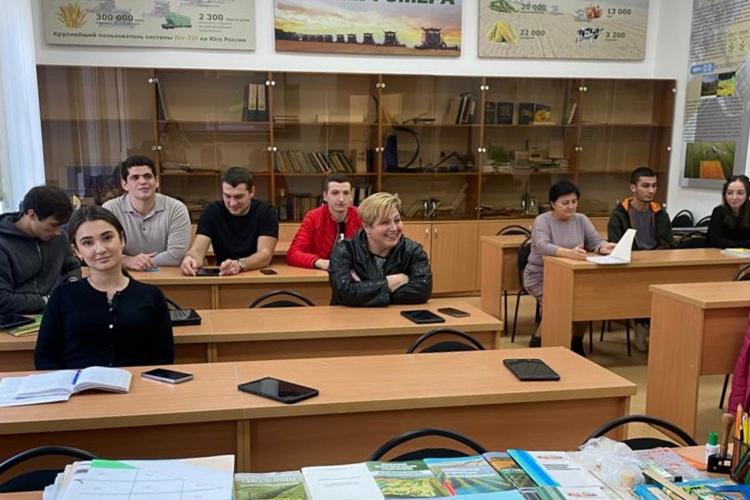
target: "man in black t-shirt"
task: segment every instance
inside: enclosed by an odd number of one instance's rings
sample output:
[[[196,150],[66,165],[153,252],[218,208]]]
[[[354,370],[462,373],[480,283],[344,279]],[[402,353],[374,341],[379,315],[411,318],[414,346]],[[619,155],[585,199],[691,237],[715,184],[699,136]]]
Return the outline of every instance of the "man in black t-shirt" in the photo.
[[[243,271],[261,268],[270,264],[278,238],[279,225],[275,210],[268,204],[252,199],[255,193],[252,176],[246,169],[239,167],[232,167],[223,174],[222,181],[223,200],[216,201],[207,206],[201,215],[194,240],[183,260],[181,267],[184,274],[194,276],[203,262],[209,246],[212,245],[222,275],[235,275]]]

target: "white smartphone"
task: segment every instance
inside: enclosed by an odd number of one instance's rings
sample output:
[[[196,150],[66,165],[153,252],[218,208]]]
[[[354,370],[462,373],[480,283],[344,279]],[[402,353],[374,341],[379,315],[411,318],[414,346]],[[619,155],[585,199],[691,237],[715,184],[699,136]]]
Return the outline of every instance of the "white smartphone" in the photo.
[[[179,384],[193,379],[193,375],[188,373],[181,372],[160,368],[159,368],[141,373],[141,377],[172,384]]]

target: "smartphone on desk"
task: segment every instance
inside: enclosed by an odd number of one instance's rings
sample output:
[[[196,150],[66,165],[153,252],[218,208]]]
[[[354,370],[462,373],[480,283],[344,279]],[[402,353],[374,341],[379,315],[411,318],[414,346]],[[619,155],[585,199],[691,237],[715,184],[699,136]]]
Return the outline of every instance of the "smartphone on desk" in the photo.
[[[437,311],[443,314],[457,318],[461,318],[470,316],[470,313],[451,307],[445,307],[443,308],[438,308]]]
[[[417,324],[444,323],[445,319],[432,312],[428,310],[403,310],[400,314],[411,321]]]
[[[161,368],[157,368],[141,373],[141,377],[171,384],[178,384],[194,379],[192,374]]]
[[[545,363],[540,359],[529,358],[525,359],[504,359],[503,364],[521,381],[560,381],[560,376]]]
[[[253,381],[238,385],[240,391],[245,392],[277,401],[288,404],[292,404],[319,395],[319,390],[271,377],[265,377]]]
[[[197,269],[196,274],[198,276],[219,276],[220,271],[220,267],[202,267]]]
[[[260,272],[265,275],[274,275],[278,274],[276,270],[269,268],[265,268],[267,269],[260,269]]]

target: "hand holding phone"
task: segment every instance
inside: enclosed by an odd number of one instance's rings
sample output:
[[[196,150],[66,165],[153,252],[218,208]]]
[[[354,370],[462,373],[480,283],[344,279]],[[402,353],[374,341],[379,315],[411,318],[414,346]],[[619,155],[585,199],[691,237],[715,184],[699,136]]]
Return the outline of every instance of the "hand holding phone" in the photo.
[[[271,377],[267,377],[238,385],[240,391],[245,392],[277,401],[288,404],[292,404],[319,395],[318,390]]]
[[[171,384],[178,384],[194,379],[192,374],[161,368],[158,368],[141,373],[141,377]]]

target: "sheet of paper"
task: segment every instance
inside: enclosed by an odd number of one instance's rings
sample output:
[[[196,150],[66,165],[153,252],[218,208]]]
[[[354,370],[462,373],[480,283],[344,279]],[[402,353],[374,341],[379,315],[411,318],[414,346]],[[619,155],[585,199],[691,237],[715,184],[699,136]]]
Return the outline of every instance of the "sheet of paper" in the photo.
[[[302,469],[309,495],[312,500],[382,500],[383,496],[371,475],[365,463],[344,465],[313,467],[307,467]]]
[[[69,400],[69,395],[62,395],[42,396],[20,399],[16,399],[15,395],[18,391],[26,377],[7,377],[0,380],[0,407],[5,407],[38,404],[65,401]]]
[[[28,375],[24,377],[21,385],[16,394],[16,398],[27,398],[41,396],[47,396],[57,394],[70,394],[77,370],[59,370],[46,373]]]

